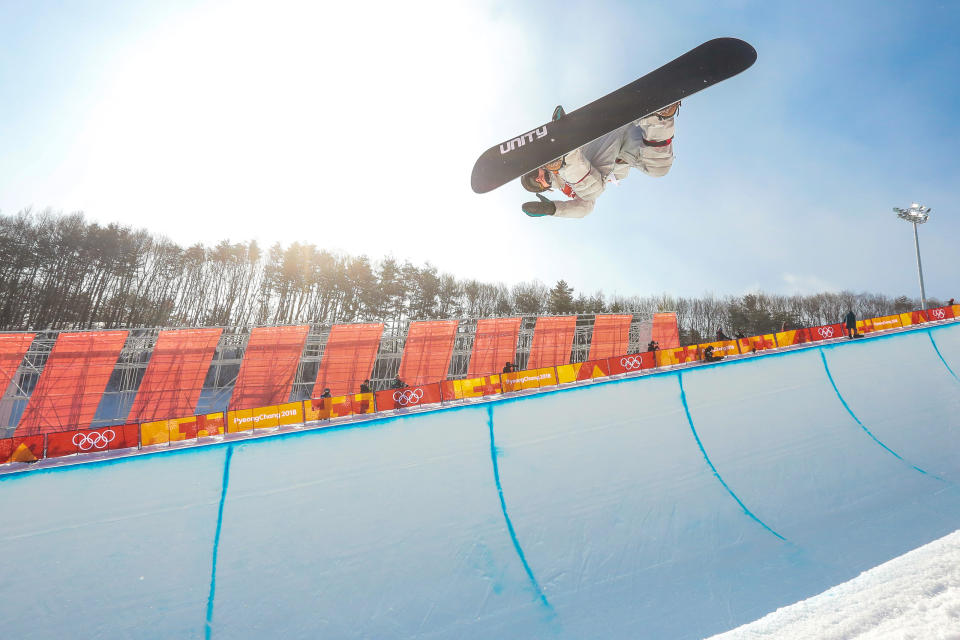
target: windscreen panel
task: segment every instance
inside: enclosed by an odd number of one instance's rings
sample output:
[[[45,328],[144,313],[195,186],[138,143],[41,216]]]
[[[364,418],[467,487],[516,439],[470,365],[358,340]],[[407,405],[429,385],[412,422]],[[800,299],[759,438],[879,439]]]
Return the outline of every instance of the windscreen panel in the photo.
[[[54,344],[38,381],[15,431],[15,435],[33,435],[70,430],[89,428],[127,337],[128,331],[61,333]]]
[[[451,360],[458,323],[455,319],[454,320],[433,321],[411,322],[399,368],[398,377],[408,385],[420,385],[438,382],[446,379]]]
[[[219,328],[206,329],[168,330],[160,332],[127,420],[137,423],[190,415],[195,412],[205,379],[222,332]]]
[[[307,325],[297,326],[259,327],[252,329],[229,404],[229,410],[248,409],[286,403],[289,399],[297,369],[309,329]]]
[[[652,340],[656,341],[660,349],[672,349],[680,346],[678,325],[676,313],[672,312],[666,312],[664,313],[655,313],[653,317]]]
[[[344,396],[359,392],[360,384],[371,376],[384,328],[384,323],[367,324],[334,325],[331,329],[325,346],[312,396],[316,398],[320,397],[324,389],[329,388],[332,396]]]
[[[13,333],[9,334],[0,334],[0,397],[6,390],[12,381],[28,350],[34,339],[35,334]]]
[[[538,317],[536,321],[529,359],[525,369],[534,369],[569,364],[572,346],[575,335],[577,316],[558,316],[556,317]]]
[[[506,318],[484,319],[478,320],[473,347],[469,364],[467,378],[473,378],[501,372],[506,362],[515,363],[515,357],[519,331],[522,319],[518,318]]]
[[[628,350],[630,330],[633,315],[597,315],[595,318],[590,350],[588,360],[596,360],[626,354]]]

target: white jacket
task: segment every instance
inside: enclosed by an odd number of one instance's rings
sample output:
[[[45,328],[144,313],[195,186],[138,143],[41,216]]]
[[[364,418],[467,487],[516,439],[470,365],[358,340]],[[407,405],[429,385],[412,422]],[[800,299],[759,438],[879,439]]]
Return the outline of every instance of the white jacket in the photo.
[[[551,176],[553,187],[563,192],[565,186],[574,194],[571,200],[556,201],[556,217],[582,218],[591,212],[597,199],[603,191],[608,180],[620,181],[626,177],[631,166],[657,178],[667,173],[673,161],[673,142],[662,146],[652,146],[645,143],[672,140],[675,128],[675,118],[660,119],[657,115],[651,115],[626,125],[566,155],[559,171]]]

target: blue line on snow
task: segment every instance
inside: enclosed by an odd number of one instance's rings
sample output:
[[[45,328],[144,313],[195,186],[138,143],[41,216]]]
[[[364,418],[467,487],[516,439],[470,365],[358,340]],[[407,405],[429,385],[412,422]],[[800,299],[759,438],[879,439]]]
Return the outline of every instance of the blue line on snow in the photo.
[[[552,608],[535,577],[522,549],[507,511],[500,478],[494,436],[493,405],[488,403],[487,409],[491,456],[495,482],[503,515],[515,550],[538,597],[542,604],[552,611]]]
[[[960,381],[957,375],[952,369],[946,361],[942,355],[933,337],[932,333],[928,328],[927,333],[929,338],[938,356],[948,371],[954,378],[955,380]]]
[[[208,600],[206,613],[205,638],[209,640],[211,636],[215,593],[216,576],[219,545],[222,528],[223,516],[225,500],[229,483],[229,472],[234,448],[231,444],[226,450],[222,483],[222,488],[218,511],[216,527],[212,553],[212,568]]]
[[[916,470],[939,480],[944,480],[937,476],[929,473],[923,469],[912,464],[890,448],[875,436],[862,422],[851,409],[840,392],[832,376],[830,369],[826,360],[824,350],[820,348],[820,354],[823,365],[829,381],[842,405],[848,413],[866,434],[884,449],[898,459]]]
[[[680,387],[681,402],[683,407],[690,427],[696,442],[707,464],[723,487],[740,506],[744,510],[745,514],[758,523],[769,532],[781,540],[786,541],[784,537],[775,531],[755,515],[726,483],[710,459],[701,441],[694,425],[687,401],[683,384],[682,372],[677,371],[677,376]]]

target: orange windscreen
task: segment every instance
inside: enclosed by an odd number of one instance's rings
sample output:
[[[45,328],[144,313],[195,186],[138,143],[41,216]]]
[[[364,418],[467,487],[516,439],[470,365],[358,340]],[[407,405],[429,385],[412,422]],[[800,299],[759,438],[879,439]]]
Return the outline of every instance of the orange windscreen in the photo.
[[[129,415],[127,421],[131,423],[147,422],[191,415],[194,413],[201,393],[202,387],[222,331],[217,328],[206,329],[160,331],[158,338]]]
[[[438,382],[446,379],[451,359],[458,322],[454,320],[411,322],[409,328],[404,350],[399,368],[398,377],[407,385],[418,385]]]
[[[632,319],[632,315],[596,315],[588,359],[593,360],[606,358],[627,353],[628,349],[630,328]]]
[[[538,317],[536,322],[530,355],[526,368],[530,369],[560,365],[569,364],[571,351],[575,332],[577,316],[561,316],[559,317]]]
[[[252,329],[229,405],[229,410],[263,407],[288,402],[297,368],[309,329],[308,325],[298,326],[260,327]]]
[[[103,332],[61,333],[54,345],[15,432],[16,436],[34,435],[90,427],[102,396],[127,337],[128,331],[110,331]]]
[[[652,340],[657,341],[660,349],[670,349],[680,346],[676,313],[669,312],[667,313],[655,313],[653,317]]]
[[[467,377],[471,378],[501,372],[506,362],[515,363],[515,355],[521,318],[498,318],[496,319],[482,319],[478,321],[476,330],[474,343],[468,369]]]
[[[14,377],[26,353],[36,334],[28,334],[16,333],[14,334],[0,334],[0,398],[4,394]]]
[[[329,388],[332,396],[343,396],[359,392],[359,385],[371,375],[384,327],[384,323],[368,324],[334,325],[328,337],[320,365],[312,397],[319,398],[325,388]]]

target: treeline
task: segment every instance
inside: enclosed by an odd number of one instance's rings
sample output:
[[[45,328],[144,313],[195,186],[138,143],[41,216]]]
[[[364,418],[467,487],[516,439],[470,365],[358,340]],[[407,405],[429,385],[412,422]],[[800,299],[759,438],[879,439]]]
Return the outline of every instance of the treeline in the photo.
[[[758,293],[740,296],[686,298],[669,296],[608,296],[599,290],[592,294],[577,293],[561,279],[552,288],[538,281],[511,285],[459,279],[427,263],[419,265],[389,257],[380,260],[336,254],[309,244],[275,245],[264,251],[254,242],[183,246],[142,229],[88,222],[82,213],[62,214],[25,211],[0,218],[0,329],[11,330],[227,326],[312,323],[386,322],[390,327],[418,319],[550,314],[635,313],[648,317],[659,311],[676,311],[683,343],[712,339],[718,327],[751,335],[777,331],[783,326],[808,326],[837,322],[851,308],[862,318],[920,308],[918,299],[849,292],[785,296]]]

